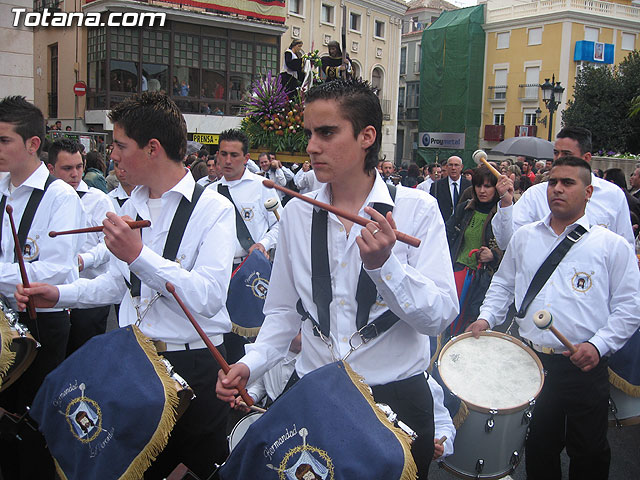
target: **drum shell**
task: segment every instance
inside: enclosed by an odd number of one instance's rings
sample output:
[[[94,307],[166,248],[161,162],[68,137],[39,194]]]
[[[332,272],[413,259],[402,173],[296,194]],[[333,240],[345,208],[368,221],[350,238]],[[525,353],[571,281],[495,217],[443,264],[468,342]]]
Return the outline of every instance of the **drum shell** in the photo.
[[[615,415],[610,410],[609,417],[609,426],[617,426],[616,417],[621,426],[628,426],[640,424],[640,397],[634,397],[623,392],[614,386],[610,386],[610,397],[615,405],[617,411]]]
[[[229,447],[230,453],[235,448],[244,436],[251,425],[257,421],[262,417],[263,413],[259,412],[252,412],[245,416],[236,424],[228,437]]]

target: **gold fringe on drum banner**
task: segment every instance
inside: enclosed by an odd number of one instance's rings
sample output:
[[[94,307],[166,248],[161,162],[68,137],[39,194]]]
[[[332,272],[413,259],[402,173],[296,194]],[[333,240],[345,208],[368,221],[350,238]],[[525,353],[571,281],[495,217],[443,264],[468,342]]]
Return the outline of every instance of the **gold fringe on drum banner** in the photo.
[[[162,382],[165,394],[165,406],[158,427],[149,442],[131,464],[126,471],[120,478],[120,480],[131,480],[143,478],[144,473],[166,446],[171,432],[176,422],[179,400],[173,379],[170,377],[166,367],[161,358],[158,354],[152,340],[147,337],[141,332],[137,326],[132,325],[137,341],[149,359]]]
[[[417,477],[417,467],[413,459],[411,452],[411,438],[399,428],[392,424],[384,413],[376,406],[375,401],[372,395],[369,387],[361,376],[351,369],[351,368],[346,362],[342,362],[344,365],[347,373],[353,383],[369,404],[376,415],[379,421],[393,432],[400,444],[404,452],[405,460],[404,468],[400,480],[415,480]]]
[[[238,335],[246,337],[257,337],[261,327],[252,328],[244,327],[237,325],[234,323],[232,323],[232,332]]]
[[[427,369],[427,371],[431,376],[431,374],[433,370],[433,366],[434,364],[437,360],[441,350],[442,350],[442,334],[439,334],[436,338],[436,347],[435,351],[431,356],[429,365]]]
[[[10,368],[15,362],[16,354],[10,347],[12,343],[12,331],[7,318],[4,314],[0,312],[1,317],[0,320],[0,337],[1,341],[0,350],[0,387],[2,384],[2,377],[8,372]]]
[[[454,428],[455,427],[457,431],[465,421],[469,414],[468,408],[465,402],[461,400],[460,406],[456,414],[453,419]]]
[[[617,388],[626,394],[635,397],[640,397],[640,386],[633,385],[626,380],[621,377],[617,374],[610,368],[608,368],[609,376],[609,381],[611,385]]]

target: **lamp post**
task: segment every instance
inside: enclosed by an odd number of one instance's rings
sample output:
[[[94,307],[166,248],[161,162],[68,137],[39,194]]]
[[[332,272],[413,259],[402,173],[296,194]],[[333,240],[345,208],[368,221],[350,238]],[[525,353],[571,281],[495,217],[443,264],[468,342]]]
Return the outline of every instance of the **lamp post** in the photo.
[[[543,100],[549,113],[548,141],[551,141],[553,128],[553,116],[559,105],[565,88],[561,86],[560,82],[555,82],[555,74],[554,74],[550,83],[548,78],[545,79],[545,83],[539,86],[542,90]]]

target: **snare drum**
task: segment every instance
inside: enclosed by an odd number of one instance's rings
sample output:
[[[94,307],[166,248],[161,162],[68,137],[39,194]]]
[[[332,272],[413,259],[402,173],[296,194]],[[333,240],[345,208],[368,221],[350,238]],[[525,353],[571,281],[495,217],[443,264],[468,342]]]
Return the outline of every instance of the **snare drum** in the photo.
[[[191,402],[195,397],[193,391],[187,382],[179,375],[175,371],[171,363],[165,357],[161,357],[169,375],[173,381],[179,398],[179,403],[176,412],[176,421],[184,414]]]
[[[627,394],[612,385],[610,387],[610,399],[609,406],[610,410],[609,415],[609,426],[628,426],[640,424],[640,397],[635,397]]]
[[[260,412],[252,412],[244,417],[236,424],[228,437],[229,449],[231,452],[235,448],[246,433],[251,425],[261,418],[261,416],[264,414]]]
[[[535,401],[541,391],[544,380],[542,364],[533,351],[513,337],[497,332],[482,332],[479,339],[474,339],[469,332],[453,338],[444,346],[438,360],[439,373],[447,388],[468,407],[469,413],[465,421],[457,430],[454,446],[454,454],[445,458],[442,463],[446,469],[463,478],[501,478],[512,472],[519,463]]]
[[[36,355],[39,344],[30,333],[27,327],[22,324],[18,321],[18,314],[9,307],[5,299],[0,299],[0,336],[2,339],[0,349],[0,392],[6,389],[20,377],[32,363]]]

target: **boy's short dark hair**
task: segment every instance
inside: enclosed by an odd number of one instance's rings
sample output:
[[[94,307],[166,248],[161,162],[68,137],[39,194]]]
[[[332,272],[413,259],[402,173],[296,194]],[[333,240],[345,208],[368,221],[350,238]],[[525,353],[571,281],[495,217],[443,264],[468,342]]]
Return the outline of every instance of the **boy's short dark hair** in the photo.
[[[310,89],[305,100],[306,104],[319,100],[335,100],[340,106],[339,112],[352,124],[355,139],[361,131],[368,126],[373,126],[376,132],[376,138],[372,145],[367,148],[364,170],[370,172],[375,168],[379,160],[382,137],[382,111],[378,97],[368,82],[357,79],[349,80],[338,79],[320,84]]]
[[[581,172],[580,177],[585,185],[591,185],[591,174],[592,172],[590,164],[582,158],[573,156],[567,156],[565,157],[559,157],[553,164],[552,169],[558,166],[566,166],[577,167],[581,168]]]
[[[74,140],[64,137],[66,138],[60,138],[56,140],[49,146],[48,153],[48,164],[55,166],[57,159],[58,154],[63,151],[71,154],[80,153],[81,151],[81,144]]]
[[[29,102],[22,96],[8,96],[0,101],[0,122],[13,124],[15,132],[26,142],[30,138],[37,136],[40,140],[40,145],[37,152],[39,156],[42,149],[45,137],[45,121],[42,112],[34,105]]]
[[[242,150],[244,155],[247,155],[249,151],[249,141],[247,137],[244,132],[238,129],[229,129],[222,132],[219,137],[219,145],[224,141],[237,141],[242,143]]]
[[[151,139],[157,139],[170,159],[181,163],[185,156],[187,143],[186,136],[186,123],[182,114],[176,104],[167,96],[158,92],[145,92],[133,96],[118,105],[111,110],[108,116],[111,121],[123,128],[125,134],[136,142],[139,148],[146,146]]]
[[[569,138],[575,140],[578,144],[582,155],[591,152],[592,148],[592,134],[588,129],[580,127],[574,126],[567,126],[560,130],[555,138]]]

